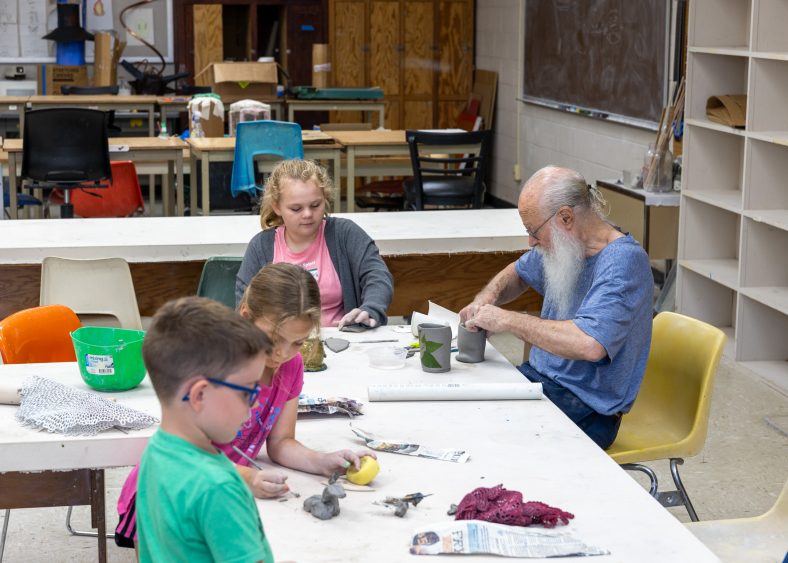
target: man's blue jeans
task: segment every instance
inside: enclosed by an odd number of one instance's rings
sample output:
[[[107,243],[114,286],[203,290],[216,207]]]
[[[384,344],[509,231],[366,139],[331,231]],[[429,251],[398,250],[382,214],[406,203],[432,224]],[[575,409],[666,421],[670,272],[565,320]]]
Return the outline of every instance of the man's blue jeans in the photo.
[[[529,381],[542,383],[544,395],[549,399],[602,449],[608,448],[613,442],[617,434],[621,420],[621,415],[603,415],[595,411],[585,404],[572,392],[535,370],[527,361],[517,367]]]

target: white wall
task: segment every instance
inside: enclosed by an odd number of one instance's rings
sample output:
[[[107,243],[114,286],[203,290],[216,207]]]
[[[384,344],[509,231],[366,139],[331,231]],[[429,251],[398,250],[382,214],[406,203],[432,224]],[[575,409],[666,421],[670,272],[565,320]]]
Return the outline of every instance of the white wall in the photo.
[[[619,178],[623,168],[638,168],[648,145],[657,136],[654,132],[602,120],[590,118],[519,102],[522,42],[519,35],[524,26],[521,5],[525,0],[476,0],[476,68],[499,72],[494,124],[495,134],[492,195],[515,204],[521,183],[513,180],[513,166],[519,161],[523,181],[540,167],[550,164],[562,165],[576,169],[590,182],[603,178]],[[519,130],[519,151],[517,136]]]

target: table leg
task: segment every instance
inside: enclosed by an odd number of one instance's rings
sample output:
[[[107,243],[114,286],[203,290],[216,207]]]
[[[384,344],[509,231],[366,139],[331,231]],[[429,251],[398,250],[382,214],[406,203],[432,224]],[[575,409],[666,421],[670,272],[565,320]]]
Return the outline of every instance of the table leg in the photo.
[[[207,217],[210,213],[210,184],[209,169],[210,159],[207,154],[204,154],[201,163],[201,173],[202,203],[202,208],[203,216]]]
[[[155,125],[155,116],[154,118],[155,110],[155,106],[151,105],[148,109],[148,114],[149,136],[154,137],[156,136]]]
[[[378,111],[379,111],[379,127],[384,129],[385,125],[384,123],[385,119],[385,106],[381,105]]]
[[[190,216],[197,216],[198,199],[197,195],[198,191],[197,181],[197,167],[196,163],[197,159],[193,148],[190,152]]]
[[[185,205],[184,196],[183,173],[183,154],[181,149],[177,149],[175,163],[174,162],[176,178],[176,196],[177,216],[184,216],[185,211],[184,207]]]
[[[11,219],[17,219],[18,217],[17,183],[16,162],[16,153],[12,152],[8,152],[9,162],[9,214]]]
[[[97,528],[98,554],[98,559],[100,563],[106,563],[107,559],[106,524],[106,511],[104,470],[90,470],[91,489],[90,493],[91,499],[91,527]]]
[[[340,207],[341,199],[341,151],[337,149],[334,151],[333,162],[333,177],[335,189],[333,205],[334,203],[333,209],[338,212]]]
[[[163,216],[172,216],[172,184],[171,182],[172,178],[169,173],[162,175],[162,198]]]
[[[355,203],[354,199],[355,185],[355,146],[349,146],[347,152],[347,180],[346,199],[347,197],[346,212],[351,213],[355,211]]]
[[[292,105],[288,104],[287,108],[288,112],[288,121],[290,122],[294,122],[294,117],[295,109]]]

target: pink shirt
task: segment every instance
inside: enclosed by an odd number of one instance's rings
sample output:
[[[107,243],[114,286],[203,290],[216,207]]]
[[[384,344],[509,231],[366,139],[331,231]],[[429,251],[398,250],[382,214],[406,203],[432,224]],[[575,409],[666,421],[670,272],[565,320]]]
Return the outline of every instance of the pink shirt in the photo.
[[[274,263],[285,262],[300,266],[312,274],[318,283],[321,297],[321,325],[326,326],[336,326],[343,315],[343,305],[342,290],[338,275],[331,259],[325,240],[324,232],[326,222],[322,221],[317,237],[309,247],[303,251],[298,253],[292,252],[286,243],[284,226],[277,227],[275,232],[274,251]]]
[[[303,361],[301,355],[297,354],[294,358],[281,365],[275,374],[270,387],[263,386],[257,403],[251,410],[249,419],[244,423],[233,441],[229,444],[217,446],[236,464],[248,466],[249,462],[240,456],[231,447],[236,446],[253,459],[257,457],[263,445],[288,401],[299,396],[303,386]]]

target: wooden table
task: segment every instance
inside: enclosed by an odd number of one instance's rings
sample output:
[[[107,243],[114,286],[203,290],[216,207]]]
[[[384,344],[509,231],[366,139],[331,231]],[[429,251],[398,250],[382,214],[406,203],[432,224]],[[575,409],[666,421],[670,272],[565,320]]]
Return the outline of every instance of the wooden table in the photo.
[[[130,95],[126,96],[116,95],[45,95],[43,96],[31,96],[28,100],[31,109],[38,109],[58,107],[83,107],[105,111],[116,110],[142,111],[147,113],[148,119],[148,133],[150,137],[156,136],[155,113],[158,97],[151,95]]]
[[[348,349],[337,354],[327,350],[326,371],[305,374],[304,393],[310,396],[346,396],[364,402],[364,414],[353,421],[358,427],[391,439],[402,439],[438,448],[467,449],[471,459],[463,464],[378,452],[381,468],[370,492],[350,492],[340,502],[341,514],[331,521],[319,521],[301,509],[304,498],[321,492],[323,478],[283,468],[291,488],[302,496],[284,501],[260,500],[256,503],[276,558],[301,561],[420,561],[407,553],[414,529],[449,520],[446,509],[476,487],[502,485],[522,492],[526,500],[538,500],[574,513],[575,518],[556,531],[569,531],[586,542],[610,551],[609,555],[597,557],[592,561],[693,562],[717,561],[716,557],[678,521],[546,399],[526,401],[423,402],[368,402],[367,387],[372,384],[401,383],[524,383],[525,379],[489,343],[483,364],[462,364],[452,358],[452,370],[444,374],[427,374],[420,369],[418,354],[406,360],[406,366],[398,370],[381,370],[369,367],[366,351],[377,345],[357,343],[370,338],[397,338],[403,346],[413,341],[413,336],[385,327],[366,333],[338,335],[352,342]],[[0,472],[117,467],[136,463],[153,429],[124,433],[113,430],[91,437],[71,437],[33,431],[18,425],[13,418],[16,407],[0,405]],[[297,436],[305,445],[323,451],[361,447],[363,442],[352,433],[345,417],[300,418]],[[74,363],[0,366],[0,380],[36,373],[84,389]],[[108,395],[122,403],[156,416],[160,411],[148,379],[136,390]],[[399,519],[387,508],[372,503],[387,497],[419,492],[431,495]],[[500,561],[499,557],[481,556],[472,561]],[[322,336],[337,336],[335,329],[325,329]]]
[[[249,240],[260,230],[259,215],[99,219],[0,221],[0,318],[24,308],[39,305],[40,262],[47,256],[74,258],[120,257],[129,261],[141,315],[151,315],[168,299],[195,293],[205,260],[212,256],[243,256]],[[426,300],[432,299],[445,306],[458,310],[471,301],[493,275],[518,258],[528,247],[524,228],[515,209],[335,214],[356,223],[374,239],[394,279],[394,298],[389,309],[390,315],[407,315],[416,310],[426,312]],[[539,311],[542,299],[531,290],[506,307],[514,310]]]
[[[183,151],[187,146],[184,142],[177,138],[162,139],[157,137],[118,137],[109,139],[110,160],[129,160],[144,163],[167,163],[162,201],[165,215],[170,215],[172,211],[171,195],[174,177],[177,197],[176,210],[178,215],[183,215],[184,210],[183,191]],[[9,164],[9,212],[12,219],[17,219],[17,161],[21,161],[23,149],[23,141],[19,139],[4,140],[3,149],[8,154]]]
[[[378,112],[379,120],[378,127],[384,127],[386,102],[382,99],[378,100],[304,100],[287,98],[288,121],[295,122],[294,115],[296,111],[365,111],[367,122],[372,122],[371,117],[372,112]]]
[[[631,234],[634,238],[640,242],[652,260],[674,260],[677,256],[679,209],[680,196],[678,192],[653,193],[625,186],[617,181],[607,180],[597,180],[596,184],[609,204],[609,220]]]
[[[192,182],[196,187],[196,179],[197,161],[200,160],[202,203],[202,212],[204,216],[208,216],[210,212],[210,183],[209,166],[211,162],[230,162],[234,161],[235,145],[235,137],[225,137],[221,138],[188,138],[190,150],[190,171],[193,178]],[[337,198],[339,194],[339,182],[341,166],[341,145],[331,142],[312,143],[308,142],[313,135],[312,131],[302,131],[305,158],[315,160],[326,160],[332,162],[334,183]],[[197,190],[193,189],[191,193],[190,204],[192,209],[197,209]]]
[[[27,102],[30,96],[0,96],[0,112],[17,112],[19,123],[19,134],[22,134],[24,123],[24,115]]]
[[[348,212],[355,212],[355,176],[370,176],[407,175],[412,174],[412,167],[409,158],[409,149],[404,130],[373,130],[371,131],[337,131],[331,132],[331,136],[344,147],[346,154],[346,168],[347,186],[346,195]],[[478,151],[478,146],[453,146],[449,147],[431,146],[430,149],[437,153],[444,152],[453,152],[457,153]],[[359,159],[376,156],[401,158]]]

